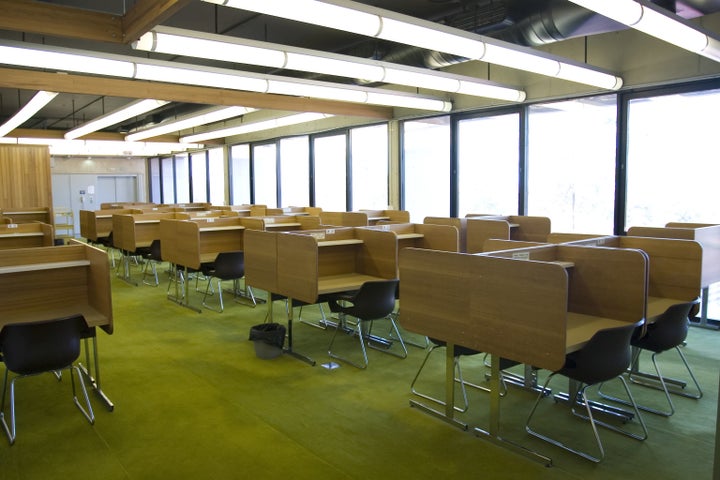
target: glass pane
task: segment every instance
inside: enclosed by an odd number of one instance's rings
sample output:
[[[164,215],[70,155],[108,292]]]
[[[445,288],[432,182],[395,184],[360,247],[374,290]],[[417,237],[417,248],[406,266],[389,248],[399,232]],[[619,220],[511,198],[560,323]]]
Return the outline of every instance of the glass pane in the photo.
[[[150,202],[155,203],[162,203],[160,180],[160,158],[151,158],[149,161],[150,183]]]
[[[176,203],[186,203],[190,201],[190,180],[189,159],[187,154],[177,154],[175,157],[176,192]]]
[[[273,208],[278,207],[277,202],[277,173],[276,150],[276,143],[253,146],[254,203]]]
[[[230,158],[232,175],[230,181],[231,201],[233,205],[238,205],[249,204],[251,200],[250,191],[250,148],[248,144],[237,145],[232,146],[230,151],[231,159]]]
[[[224,160],[224,151],[222,147],[212,149],[208,150],[208,173],[210,181],[210,191],[209,200],[212,205],[226,205],[225,184],[226,186],[226,172]]]
[[[387,208],[389,203],[388,194],[388,124],[354,129],[350,130],[352,167],[352,204],[354,210],[363,209],[371,209],[382,210]]]
[[[459,197],[458,212],[460,217],[473,213],[510,215],[518,213],[519,171],[519,113],[469,119],[458,122],[458,179]]]
[[[280,141],[281,201],[282,206],[309,206],[309,136],[303,136],[301,137],[285,138]]]
[[[314,138],[315,192],[315,205],[326,211],[346,211],[347,206],[346,199],[346,134]]]
[[[616,95],[597,97],[529,106],[528,163],[528,214],[549,217],[553,231],[587,233],[612,234],[614,226],[615,173],[616,155]]]
[[[716,183],[720,177],[720,164],[716,155],[717,126],[713,120],[720,107],[720,89],[630,100],[628,108],[627,201],[625,227],[640,226],[663,226],[669,222],[719,223]],[[708,306],[708,318],[720,319],[720,283],[710,286]]]
[[[403,123],[403,147],[404,195],[403,208],[409,211],[413,222],[422,223],[426,216],[446,217],[450,215],[450,116],[445,116],[414,121],[407,121]]]
[[[191,156],[192,164],[192,185],[193,197],[192,195],[193,202],[207,202],[207,178],[206,155],[206,151],[193,153]]]
[[[176,203],[175,196],[173,158],[171,157],[167,157],[161,159],[162,173],[162,185],[163,189],[162,194],[162,203],[173,204],[171,203]]]

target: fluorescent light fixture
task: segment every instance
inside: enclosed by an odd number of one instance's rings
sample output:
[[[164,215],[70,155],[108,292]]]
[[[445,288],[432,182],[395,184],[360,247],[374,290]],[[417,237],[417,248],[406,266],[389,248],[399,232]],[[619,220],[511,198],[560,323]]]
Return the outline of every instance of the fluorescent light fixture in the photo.
[[[363,35],[448,53],[471,59],[497,64],[607,89],[619,89],[622,85],[621,78],[597,68],[525,47],[464,31],[459,29],[347,0],[295,0],[291,2],[284,0],[202,0],[208,2],[347,31]],[[578,75],[577,69],[584,69],[593,74]]]
[[[517,102],[525,99],[525,92],[515,88],[471,77],[349,56],[270,43],[174,28],[157,26],[132,44],[135,49],[175,55],[195,57],[281,69],[288,69],[357,79],[370,82],[383,82],[455,93],[460,93]],[[555,71],[559,68],[555,62]]]
[[[33,47],[28,44],[19,42],[8,42],[4,45],[0,45],[0,63],[28,67],[65,71],[79,72],[97,75],[107,75],[110,71],[114,77],[132,78],[134,74],[134,65],[131,60],[117,58],[112,59],[93,52],[73,51],[45,45]]]
[[[262,121],[216,130],[209,131],[179,138],[181,142],[193,143],[207,140],[232,136],[249,133],[281,127],[300,124],[331,117],[334,115],[308,112]]]
[[[199,149],[203,148],[204,144],[196,144],[165,142],[133,142],[90,140],[69,140],[53,138],[27,138],[23,137],[13,138],[0,138],[0,143],[5,144],[34,145],[47,145],[51,155],[74,156],[113,156],[127,157],[132,156],[145,157],[171,154],[175,152]]]
[[[38,91],[28,103],[6,122],[0,126],[0,137],[3,137],[21,125],[51,101],[58,93],[56,92]]]
[[[699,54],[716,61],[720,61],[720,41],[711,34],[681,17],[667,10],[646,1],[620,0],[570,0],[571,2],[628,26],[689,51]]]
[[[126,63],[132,65],[132,74],[129,78],[154,81],[264,93],[274,93],[330,100],[337,100],[343,98],[352,98],[363,103],[393,107],[400,106],[410,108],[425,109],[430,105],[436,106],[433,110],[447,112],[453,107],[450,102],[432,96],[401,92],[397,92],[391,95],[369,95],[373,93],[388,93],[383,89],[301,79],[180,63],[145,59],[127,56],[107,54],[107,58],[115,62]],[[69,54],[78,60],[85,58],[91,63],[96,57],[97,53],[9,41],[1,41],[0,48],[9,45],[13,48],[13,56],[4,56],[0,49],[0,64],[20,65],[43,69],[47,67],[41,62],[37,63],[21,61],[23,51],[27,52],[29,57],[34,57],[34,52],[47,49],[47,54]],[[82,61],[78,61],[63,69],[59,64],[58,69],[83,73],[97,73],[94,68],[83,69]],[[126,72],[109,69],[100,73],[107,76],[125,76]],[[399,99],[399,103],[375,103],[375,101],[394,102],[395,97]],[[418,99],[417,106],[411,106],[413,97]],[[343,96],[338,90],[349,90]],[[53,61],[54,66],[59,62]],[[434,98],[434,102],[427,101]]]
[[[215,107],[207,109],[166,122],[159,125],[144,129],[125,136],[125,141],[136,141],[154,137],[172,132],[176,132],[198,126],[221,121],[231,118],[237,117],[257,110],[249,108],[236,106],[234,107]]]
[[[78,138],[88,134],[119,123],[130,118],[149,112],[169,103],[168,101],[148,99],[134,101],[123,107],[96,118],[80,126],[65,133],[64,137],[69,140]]]

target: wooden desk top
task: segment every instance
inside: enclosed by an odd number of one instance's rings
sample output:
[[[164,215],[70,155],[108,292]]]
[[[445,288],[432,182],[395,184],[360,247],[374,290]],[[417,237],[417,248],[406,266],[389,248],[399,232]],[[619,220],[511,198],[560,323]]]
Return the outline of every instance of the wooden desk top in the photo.
[[[424,238],[424,234],[420,233],[400,233],[396,234],[398,240],[403,239],[407,239]]]
[[[136,224],[159,224],[160,219],[135,219],[134,222]]]
[[[327,247],[345,245],[359,244],[363,243],[363,240],[355,238],[350,239],[330,240],[321,240],[317,242],[318,247]]]
[[[297,227],[301,226],[301,223],[293,222],[286,222],[284,223],[266,223],[265,226],[266,229],[276,228]]]
[[[603,329],[624,326],[629,322],[613,319],[582,314],[571,312],[567,312],[566,339],[566,354],[578,350],[584,346],[596,332]]]
[[[383,278],[356,273],[350,273],[346,274],[342,274],[318,277],[318,294],[334,293],[359,289],[365,282],[370,281],[387,280]]]
[[[63,261],[46,263],[28,264],[15,265],[11,266],[0,267],[0,274],[7,274],[14,273],[35,271],[57,269],[72,267],[86,266],[90,265],[90,260],[75,260],[73,261]]]
[[[41,232],[21,232],[17,233],[2,233],[0,234],[0,238],[6,238],[25,237],[30,237],[41,236],[45,235]]]
[[[648,323],[654,322],[657,317],[665,312],[670,306],[688,302],[688,300],[675,299],[671,298],[657,297],[647,296],[647,305],[646,318]]]
[[[204,227],[200,227],[199,230],[201,232],[224,231],[238,230],[242,230],[246,227],[238,225],[237,225],[234,225],[230,226],[222,226]]]

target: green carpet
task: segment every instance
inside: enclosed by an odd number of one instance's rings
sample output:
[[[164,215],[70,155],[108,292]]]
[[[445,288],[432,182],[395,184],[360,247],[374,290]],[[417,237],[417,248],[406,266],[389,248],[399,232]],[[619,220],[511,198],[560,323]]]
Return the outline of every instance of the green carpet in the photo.
[[[296,322],[294,350],[314,357],[318,364],[314,368],[288,355],[269,360],[258,359],[248,335],[251,326],[263,322],[267,307],[251,308],[228,300],[224,314],[205,310],[198,314],[166,299],[166,279],[160,287],[135,286],[113,279],[114,335],[99,331],[102,388],[116,406],[110,413],[92,396],[97,422],[91,427],[72,404],[67,379],[59,383],[48,375],[19,380],[17,390],[17,443],[11,447],[0,437],[0,479],[100,478],[104,480],[127,479],[365,479],[443,479],[457,477],[501,479],[533,478],[546,479],[644,478],[705,480],[712,477],[718,385],[718,332],[692,328],[684,350],[706,393],[700,401],[675,397],[677,413],[669,418],[644,414],[651,436],[643,443],[601,429],[607,459],[598,466],[527,435],[523,426],[535,395],[513,387],[502,401],[502,434],[506,438],[551,457],[555,466],[547,467],[445,423],[409,406],[411,381],[425,354],[421,348],[410,347],[407,360],[370,350],[370,366],[364,371],[344,364],[336,370],[324,369],[331,332]],[[590,427],[567,413],[565,408],[546,397],[540,418],[559,434],[570,432],[583,446],[590,440]],[[471,389],[469,411],[457,416],[473,426],[488,426],[488,394]],[[419,387],[440,394],[442,390],[442,354],[436,354]],[[465,377],[480,383],[485,373],[481,356],[462,359]],[[634,386],[632,390],[640,402],[653,403],[661,393]],[[671,351],[662,356],[670,374],[680,362]],[[303,318],[317,320],[320,311],[316,306],[304,308]],[[358,345],[341,343],[338,348],[360,350]],[[193,292],[191,302],[199,306],[200,296]],[[278,301],[274,312],[282,317],[282,304]],[[562,390],[563,380],[557,379],[552,385]]]

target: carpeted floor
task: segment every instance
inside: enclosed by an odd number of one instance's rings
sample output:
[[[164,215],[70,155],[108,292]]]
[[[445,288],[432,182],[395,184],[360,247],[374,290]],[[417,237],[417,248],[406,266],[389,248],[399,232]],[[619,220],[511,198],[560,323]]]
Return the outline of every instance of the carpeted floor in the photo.
[[[111,413],[93,396],[96,424],[91,427],[72,404],[68,381],[58,382],[49,375],[19,380],[17,390],[17,443],[10,447],[0,438],[0,479],[100,478],[104,480],[127,479],[365,479],[441,479],[461,477],[500,479],[537,478],[557,479],[636,478],[705,480],[712,478],[717,405],[720,332],[692,328],[684,350],[706,393],[700,401],[674,397],[677,411],[670,419],[644,414],[651,436],[643,443],[601,429],[606,459],[598,466],[525,434],[524,423],[535,395],[514,387],[502,400],[502,436],[553,458],[554,466],[549,468],[480,438],[471,429],[465,432],[409,406],[410,384],[424,356],[424,350],[410,346],[407,360],[370,350],[370,365],[365,371],[343,364],[338,369],[324,369],[331,332],[295,322],[294,349],[317,360],[314,367],[288,355],[268,360],[258,358],[248,337],[251,326],[264,322],[266,306],[254,308],[228,301],[224,313],[191,311],[166,299],[166,279],[159,287],[135,286],[113,279],[114,335],[99,332],[102,387],[116,407]],[[590,445],[590,426],[568,414],[566,408],[546,397],[538,415],[554,432],[569,433],[579,445]],[[470,390],[470,410],[457,416],[472,426],[488,426],[488,393]],[[443,354],[437,354],[428,366],[419,388],[442,394]],[[486,371],[481,356],[463,358],[463,374],[472,381],[482,382]],[[660,393],[636,385],[632,390],[639,402],[657,403]],[[661,357],[671,377],[680,362],[672,352]],[[319,319],[318,306],[304,308],[303,319]],[[339,349],[359,351],[357,343],[340,343]],[[275,315],[283,316],[282,303],[276,302]],[[200,297],[194,292],[190,302],[199,305]],[[563,381],[552,384],[561,390]]]

